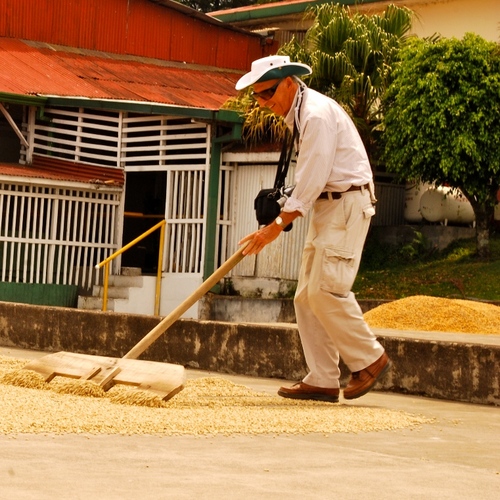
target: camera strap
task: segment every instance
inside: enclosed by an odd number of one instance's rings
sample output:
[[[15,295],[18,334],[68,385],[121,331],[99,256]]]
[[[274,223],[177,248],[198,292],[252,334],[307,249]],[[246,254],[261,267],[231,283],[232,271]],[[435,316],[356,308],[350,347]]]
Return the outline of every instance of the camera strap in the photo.
[[[284,187],[287,174],[288,174],[289,165],[293,151],[295,140],[298,132],[296,124],[294,126],[294,130],[292,136],[287,129],[282,148],[277,168],[274,184],[274,189],[280,189]]]

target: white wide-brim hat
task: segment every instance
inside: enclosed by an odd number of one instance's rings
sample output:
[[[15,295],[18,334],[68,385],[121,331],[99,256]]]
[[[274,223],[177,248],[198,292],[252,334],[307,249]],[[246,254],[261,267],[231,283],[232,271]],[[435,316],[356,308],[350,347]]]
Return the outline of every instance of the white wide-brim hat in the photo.
[[[235,86],[236,90],[240,90],[258,82],[262,82],[270,80],[279,79],[294,75],[299,76],[308,75],[312,73],[312,69],[306,64],[291,62],[289,56],[274,55],[265,57],[254,61],[251,66],[251,71],[239,79]]]

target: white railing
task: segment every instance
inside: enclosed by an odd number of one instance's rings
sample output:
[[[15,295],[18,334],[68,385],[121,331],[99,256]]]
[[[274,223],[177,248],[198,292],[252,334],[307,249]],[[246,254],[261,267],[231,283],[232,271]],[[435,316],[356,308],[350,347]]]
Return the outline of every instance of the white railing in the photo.
[[[220,171],[218,195],[218,208],[217,212],[218,216],[217,225],[216,251],[215,255],[216,263],[216,267],[219,267],[230,257],[233,246],[232,236],[234,232],[233,228],[235,216],[234,209],[235,202],[233,195],[235,188],[235,168],[230,164],[223,164]]]
[[[98,280],[98,273],[94,266],[113,252],[117,247],[116,236],[116,220],[121,194],[119,190],[105,189],[94,190],[90,189],[8,182],[1,182],[0,187],[0,280],[10,282],[68,284],[90,289]]]

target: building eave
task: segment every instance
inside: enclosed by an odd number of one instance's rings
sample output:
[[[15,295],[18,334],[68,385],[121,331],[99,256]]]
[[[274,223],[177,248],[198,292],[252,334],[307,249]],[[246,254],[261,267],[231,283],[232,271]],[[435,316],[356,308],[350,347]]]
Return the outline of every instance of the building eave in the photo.
[[[231,9],[209,13],[209,15],[225,23],[231,24],[264,19],[291,15],[305,12],[306,8],[316,5],[320,5],[324,3],[330,3],[329,0],[300,0],[287,3],[280,2],[258,5],[234,9]],[[355,0],[346,0],[350,2]]]
[[[286,0],[281,2],[276,2],[211,12],[209,15],[225,23],[235,26],[249,26],[260,20],[268,19],[269,20],[280,18],[295,17],[304,14],[308,8],[319,5],[331,3],[331,0]],[[409,6],[417,4],[429,3],[431,0],[394,0],[390,1],[384,0],[336,0],[338,4],[348,7],[354,7],[360,11],[373,10],[374,6],[381,10],[385,9],[390,4]]]
[[[170,105],[154,102],[87,98],[72,96],[66,96],[49,95],[42,96],[45,101],[45,105],[49,106],[70,107],[75,108],[79,107],[120,111],[126,111],[146,114],[165,115],[184,116],[189,118],[212,122],[221,122],[238,124],[242,122],[241,115],[234,111],[224,109],[216,110]],[[0,102],[2,99],[0,92]]]

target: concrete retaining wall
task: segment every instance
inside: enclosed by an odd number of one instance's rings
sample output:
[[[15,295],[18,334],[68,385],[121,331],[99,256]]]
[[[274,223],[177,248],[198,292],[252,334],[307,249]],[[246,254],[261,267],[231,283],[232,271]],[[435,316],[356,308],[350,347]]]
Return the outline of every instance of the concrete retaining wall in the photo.
[[[234,295],[235,296],[217,295],[208,292],[201,300],[200,303],[199,318],[205,320],[239,322],[250,322],[257,323],[266,322],[295,323],[296,321],[293,299],[287,298],[276,299],[256,298],[251,298]],[[392,302],[389,300],[373,300],[358,300],[361,309],[364,313],[385,303]]]
[[[378,385],[377,389],[473,403],[500,405],[500,337],[436,333],[385,331],[376,331],[394,363],[392,372]],[[216,372],[297,380],[303,377],[307,372],[296,324],[259,324],[190,320],[179,320],[142,355],[143,359],[168,362]],[[160,321],[158,317],[77,310],[73,309],[0,302],[0,345],[51,352],[66,351],[117,357],[121,357]],[[344,383],[348,376],[348,369],[342,366]]]

